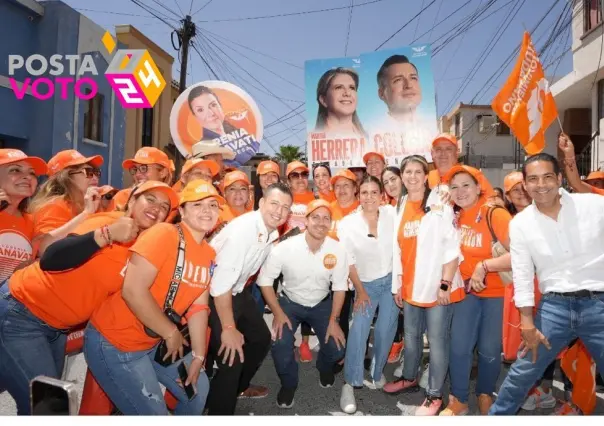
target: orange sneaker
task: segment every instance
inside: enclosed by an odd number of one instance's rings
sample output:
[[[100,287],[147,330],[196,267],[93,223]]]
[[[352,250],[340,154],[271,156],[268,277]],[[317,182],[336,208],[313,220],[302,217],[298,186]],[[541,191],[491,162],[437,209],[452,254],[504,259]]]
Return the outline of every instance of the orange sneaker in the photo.
[[[568,402],[565,402],[561,407],[557,409],[553,415],[581,415],[580,411],[577,407],[572,404]]]
[[[307,342],[302,342],[300,345],[299,350],[300,358],[300,362],[305,363],[307,363],[312,362],[313,356],[312,357],[312,352]]]
[[[478,397],[478,403],[479,411],[481,415],[488,415],[489,410],[493,403],[493,400],[491,395],[484,394],[480,394]]]
[[[443,416],[463,416],[469,414],[469,408],[467,402],[466,404],[462,403],[458,400],[453,395],[449,395],[449,401],[447,407],[438,415]]]
[[[400,342],[394,342],[392,345],[388,358],[387,363],[391,364],[396,363],[400,360],[401,353],[404,346],[403,342],[402,341]]]

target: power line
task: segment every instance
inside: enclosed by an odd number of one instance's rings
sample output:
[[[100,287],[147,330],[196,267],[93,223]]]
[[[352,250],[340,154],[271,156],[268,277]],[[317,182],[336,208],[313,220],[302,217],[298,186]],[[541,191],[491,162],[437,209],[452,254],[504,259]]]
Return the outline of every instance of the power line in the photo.
[[[213,0],[208,0],[205,4],[192,14],[192,16],[193,16],[199,12],[204,9],[210,4],[211,4]]]
[[[171,28],[178,31],[176,27],[175,27],[157,14],[153,11],[146,5],[137,0],[129,0],[133,3],[138,6],[152,15],[156,18],[163,22]],[[171,19],[166,16],[165,17],[167,19]]]
[[[110,14],[114,15],[127,16],[140,17],[152,19],[156,19],[157,18],[153,16],[136,14],[120,12],[106,11],[90,9],[82,8],[74,8],[75,10],[80,11],[99,13]]]
[[[347,28],[347,34],[345,44],[344,56],[347,56],[348,45],[349,41],[351,26],[352,17],[353,13],[354,5],[354,0],[351,0],[351,5],[349,8],[349,16]]]
[[[180,19],[184,16],[179,15],[173,10],[169,8],[163,4],[156,0],[151,0],[151,1],[170,13],[177,17],[176,18]]]
[[[376,48],[373,50],[376,51],[380,49],[380,48],[393,38],[415,19],[418,17],[432,5],[437,1],[433,0],[429,5],[423,8],[413,17],[404,24]]]
[[[428,39],[430,39],[432,35],[432,33],[436,25],[436,22],[438,18],[438,16],[440,12],[444,2],[444,0],[441,0],[441,2],[438,9],[433,22],[432,27],[430,30],[430,35],[429,33]],[[417,27],[416,30],[417,32]],[[414,38],[415,40],[415,37]]]
[[[415,38],[417,31],[419,27],[419,22],[420,24],[421,19],[417,19],[416,26],[414,33],[413,38]],[[422,3],[420,9],[422,9],[424,8],[425,0],[422,0]],[[442,6],[442,3],[441,4]]]
[[[279,117],[274,121],[265,125],[265,129],[271,127],[276,124],[278,124],[280,120],[284,119],[293,112],[296,111],[304,106],[305,105],[299,105],[299,106],[283,115],[280,117]],[[299,114],[298,112],[298,114],[295,114],[291,117],[286,118],[288,119],[292,118]]]
[[[203,22],[212,23],[227,22],[240,21],[255,20],[275,18],[282,17],[303,15],[319,13],[347,9],[350,7],[348,6],[343,6],[341,7],[336,7],[324,9],[286,13],[279,14],[273,15],[269,15],[252,17],[238,18],[231,18],[221,19],[209,21],[200,21]],[[382,2],[387,0],[373,0],[358,4],[354,7],[361,7],[373,4]]]
[[[211,66],[206,60],[197,47],[193,42],[191,45],[192,47],[198,54],[205,65],[210,71],[214,77],[218,80],[220,79],[216,73],[212,68]]]
[[[473,0],[467,0],[467,1],[450,14],[446,17],[434,25],[432,29],[423,33],[412,41],[411,44],[415,43],[418,40],[422,37],[430,32],[431,33],[433,29],[439,26],[443,23],[448,21],[449,19],[450,18],[458,12],[462,10],[465,6],[471,2]]]

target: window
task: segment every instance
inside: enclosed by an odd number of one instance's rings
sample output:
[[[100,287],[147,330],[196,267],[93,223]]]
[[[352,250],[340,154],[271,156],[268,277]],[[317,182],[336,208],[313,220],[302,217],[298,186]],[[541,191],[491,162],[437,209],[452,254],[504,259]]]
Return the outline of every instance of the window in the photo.
[[[584,33],[591,30],[601,23],[602,19],[602,9],[601,0],[583,0],[583,6],[584,28]]]
[[[142,134],[141,147],[149,147],[153,146],[153,130],[154,108],[145,108],[143,111],[142,130]]]
[[[455,135],[458,139],[460,137],[461,133],[461,114],[459,113],[458,112],[455,116]]]
[[[104,103],[104,95],[98,93],[93,98],[87,101],[86,110],[84,114],[84,138],[95,141],[102,142],[103,138],[102,131]],[[87,94],[90,93],[90,89],[86,89]]]
[[[494,125],[496,124],[495,119],[492,115],[486,114],[484,115],[479,115],[477,116],[479,133],[484,134],[488,134],[492,133]]]
[[[599,80],[597,90],[598,88],[598,122],[602,119],[604,118],[604,80]]]
[[[497,135],[506,136],[511,135],[511,132],[509,126],[505,123],[500,120],[499,120],[497,124],[497,128],[496,133]]]

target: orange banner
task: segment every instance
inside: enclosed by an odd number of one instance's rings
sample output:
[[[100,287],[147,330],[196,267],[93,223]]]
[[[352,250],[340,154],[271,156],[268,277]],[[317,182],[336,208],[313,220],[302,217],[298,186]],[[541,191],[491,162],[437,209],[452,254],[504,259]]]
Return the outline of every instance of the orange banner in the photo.
[[[578,341],[562,355],[561,366],[564,372],[573,384],[572,401],[584,414],[589,415],[594,411],[596,404],[596,366],[594,361],[581,341]]]
[[[492,107],[502,121],[510,127],[529,156],[539,153],[545,148],[545,131],[557,117],[557,109],[541,64],[528,32],[525,32],[518,60],[512,72],[503,87],[493,100]]]

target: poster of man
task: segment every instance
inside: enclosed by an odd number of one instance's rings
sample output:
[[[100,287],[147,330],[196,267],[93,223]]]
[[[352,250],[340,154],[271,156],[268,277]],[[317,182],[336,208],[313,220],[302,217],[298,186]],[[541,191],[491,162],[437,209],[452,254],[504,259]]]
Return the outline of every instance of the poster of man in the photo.
[[[240,88],[230,83],[222,81],[205,81],[191,86],[180,95],[173,106],[170,116],[170,128],[172,137],[177,147],[183,156],[188,157],[192,154],[192,146],[199,141],[212,141],[230,149],[237,155],[231,164],[236,167],[242,165],[246,162],[258,151],[263,135],[263,120],[259,109],[252,97]]]

